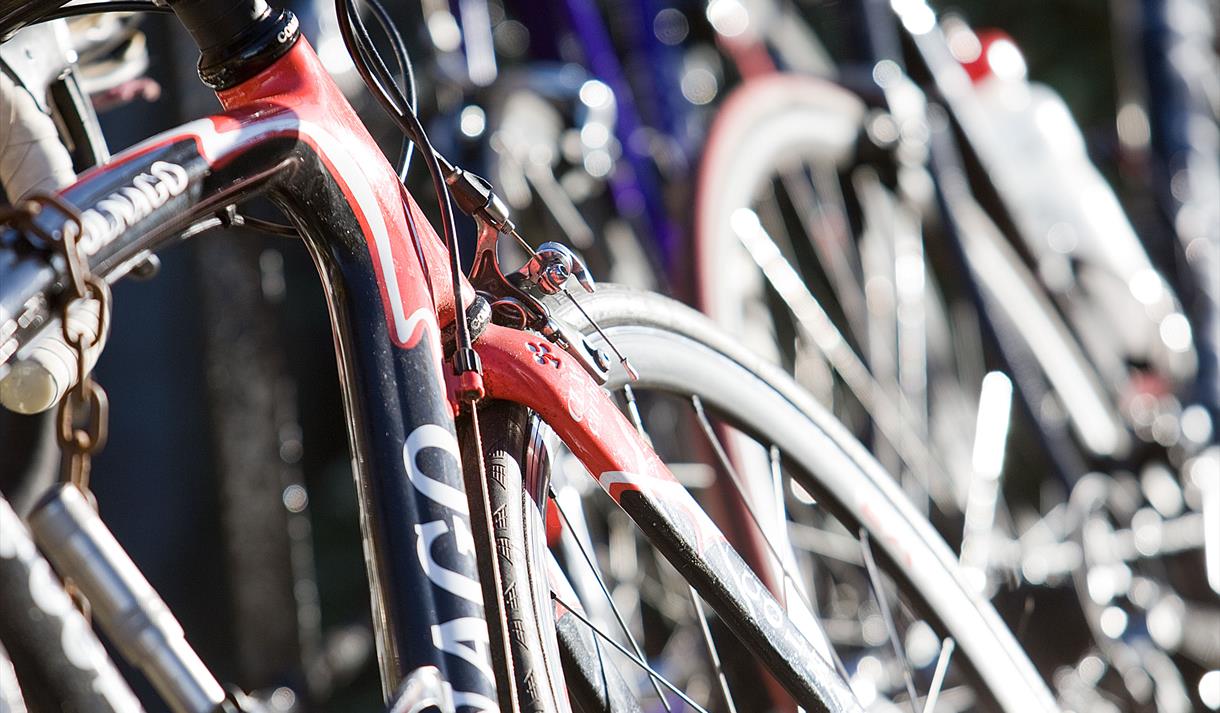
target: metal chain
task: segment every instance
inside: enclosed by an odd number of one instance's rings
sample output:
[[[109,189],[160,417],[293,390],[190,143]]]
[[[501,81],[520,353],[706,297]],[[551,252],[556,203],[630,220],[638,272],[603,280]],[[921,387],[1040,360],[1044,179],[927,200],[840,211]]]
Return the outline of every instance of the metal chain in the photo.
[[[63,480],[77,486],[96,509],[96,502],[89,488],[92,455],[105,446],[108,430],[108,399],[105,390],[94,381],[88,368],[87,351],[102,340],[108,331],[112,295],[109,286],[104,279],[92,274],[87,263],[81,257],[76,240],[84,231],[79,212],[64,200],[52,195],[38,195],[33,200],[37,206],[51,205],[66,216],[69,222],[59,233],[55,242],[66,263],[69,294],[62,304],[61,325],[64,340],[77,351],[77,385],[63,397],[59,408],[57,433],[63,458]],[[69,323],[69,311],[78,300],[98,300],[99,325],[93,339],[87,340],[84,330],[74,332]]]
[[[37,236],[56,249],[65,261],[67,284],[60,315],[63,338],[77,353],[77,378],[75,386],[62,397],[57,416],[57,436],[62,456],[62,480],[77,487],[96,510],[96,500],[89,487],[92,455],[105,446],[108,432],[108,398],[103,388],[92,379],[87,360],[87,351],[104,340],[109,327],[112,297],[109,285],[100,277],[93,274],[79,252],[76,239],[84,233],[80,212],[65,200],[53,194],[38,193],[0,215],[0,223],[9,223]],[[99,303],[97,331],[90,340],[85,330],[73,330],[68,319],[71,308],[81,300],[95,300]],[[33,220],[48,206],[65,216],[67,222],[62,230],[49,233]],[[69,579],[64,581],[65,588],[86,618],[90,616],[89,603]]]

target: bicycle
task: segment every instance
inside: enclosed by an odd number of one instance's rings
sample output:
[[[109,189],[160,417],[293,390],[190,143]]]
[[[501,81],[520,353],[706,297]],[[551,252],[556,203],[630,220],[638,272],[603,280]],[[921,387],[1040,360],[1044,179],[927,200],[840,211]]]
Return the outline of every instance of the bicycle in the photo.
[[[825,490],[907,596],[922,600],[954,640],[984,693],[1009,710],[1053,709],[1047,689],[992,611],[957,581],[949,551],[896,492],[861,447],[782,376],[739,350],[695,314],[663,299],[607,289],[563,303],[584,326],[573,328],[549,302],[572,277],[591,290],[592,282],[562,246],[543,246],[519,272],[503,275],[494,251],[501,234],[515,232],[486,183],[440,160],[401,94],[396,95],[350,2],[338,6],[345,39],[368,85],[418,148],[436,183],[444,241],[433,230],[298,32],[294,16],[256,1],[181,0],[171,7],[201,49],[200,77],[217,92],[225,112],[169,131],[118,154],[59,193],[38,195],[5,214],[0,288],[1,379],[48,339],[61,339],[76,351],[76,375],[59,414],[68,478],[28,519],[39,550],[6,504],[2,507],[0,634],[25,680],[52,682],[31,691],[86,708],[138,709],[41,555],[48,555],[124,654],[143,670],[174,710],[244,709],[252,705],[238,692],[226,692],[210,675],[87,503],[89,454],[104,441],[105,394],[89,378],[83,353],[91,337],[62,324],[74,305],[97,303],[95,337],[105,334],[109,283],[130,274],[159,249],[222,224],[252,223],[229,206],[262,192],[276,202],[304,238],[326,288],[344,384],[383,686],[395,709],[458,708],[516,710],[544,673],[553,691],[564,691],[557,666],[520,675],[513,646],[540,652],[511,621],[551,610],[550,600],[509,584],[497,559],[495,528],[530,525],[492,516],[494,468],[483,468],[479,434],[503,434],[501,419],[480,418],[479,402],[501,399],[522,404],[548,423],[655,545],[796,702],[811,710],[858,710],[854,695],[813,642],[818,628],[793,622],[659,458],[646,438],[598,385],[635,383],[701,396],[731,423],[781,438],[810,493]],[[481,241],[469,281],[460,272],[446,185],[461,208],[480,218]],[[702,384],[691,384],[657,340],[706,363]],[[49,10],[21,4],[0,8],[0,27],[29,22]],[[586,638],[558,637],[562,650],[578,660],[598,661]],[[729,367],[750,378],[747,392],[716,393]],[[578,615],[580,607],[557,581],[563,611]],[[84,642],[84,650],[62,645],[65,627]],[[519,561],[537,575],[546,565],[529,556]],[[545,615],[533,630],[555,628]]]

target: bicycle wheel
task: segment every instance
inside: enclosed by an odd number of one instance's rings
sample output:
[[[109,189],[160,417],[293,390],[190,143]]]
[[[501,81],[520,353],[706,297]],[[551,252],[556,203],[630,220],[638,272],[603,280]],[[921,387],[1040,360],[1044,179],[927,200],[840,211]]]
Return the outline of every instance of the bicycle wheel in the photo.
[[[1012,711],[1055,710],[1049,691],[997,615],[960,580],[950,551],[858,441],[790,379],[722,334],[705,317],[664,298],[606,286],[581,304],[640,373],[639,381],[628,384],[621,374],[606,386],[624,397],[624,407],[723,530],[755,528],[769,559],[759,570],[814,646],[849,680],[862,707],[915,698],[918,710],[938,691],[940,710],[991,709]],[[524,710],[564,710],[560,687],[537,685],[558,675],[559,660],[578,710],[653,708],[680,698],[702,710],[779,710],[793,705],[759,671],[754,652],[737,642],[684,583],[683,562],[666,562],[641,543],[633,527],[633,542],[624,545],[614,510],[589,497],[568,498],[563,492],[582,483],[562,449],[547,446],[547,426],[518,407],[496,403],[484,411],[484,456],[488,469],[514,648],[514,665]],[[754,441],[756,448],[736,460],[726,457],[722,432]],[[625,613],[621,586],[629,580],[640,595]],[[745,523],[715,493],[736,492]],[[681,669],[682,685],[661,675]],[[680,599],[690,604],[687,614],[677,614]],[[560,563],[565,577],[558,577],[550,558]],[[553,488],[560,502],[550,513]]]
[[[943,185],[945,214],[930,207],[932,185],[921,183],[918,155],[929,140],[901,140],[893,116],[869,110],[857,96],[830,83],[787,75],[748,83],[721,111],[705,157],[696,212],[700,306],[728,331],[745,333],[751,347],[792,373],[854,431],[958,551],[977,588],[992,593],[1012,580],[994,540],[1013,542],[1041,516],[1046,472],[1071,480],[1087,469],[1082,455],[1090,445],[1113,447],[1125,436],[1094,370],[1019,257],[962,184]]]
[[[885,115],[871,112],[856,95],[825,81],[783,75],[747,83],[722,109],[711,133],[701,169],[695,212],[696,271],[699,307],[730,332],[740,333],[753,350],[787,369],[862,440],[919,504],[930,501],[956,521],[971,476],[969,442],[961,435],[973,431],[978,388],[983,376],[982,347],[969,311],[941,291],[924,253],[921,217],[893,186],[889,154],[873,145],[868,133],[884,134]]]
[[[1055,646],[1036,647],[1039,666],[1064,672],[1052,676],[1064,707],[1088,708],[1081,700],[1112,700],[1125,710],[1148,704],[1155,677],[1157,696],[1186,701],[1164,656],[1175,654],[1175,636],[1164,651],[1145,644],[1137,626],[1116,627],[1114,609],[1107,621],[1136,645],[1105,636],[1100,607],[1084,583],[1106,577],[1107,567],[1088,555],[1069,565],[1053,551],[1075,554],[1079,549],[1058,514],[1075,511],[1064,487],[1092,469],[1107,473],[1105,491],[1124,493],[1118,461],[1152,481],[1176,457],[1154,451],[1173,439],[1148,431],[1155,419],[1121,404],[1149,402],[1150,397],[1122,398],[1131,376],[1111,363],[1128,353],[1128,364],[1158,363],[1094,336],[1126,333],[1126,325],[1105,316],[1123,297],[1097,298],[1086,283],[1069,305],[1060,304],[991,217],[1000,206],[980,181],[967,182],[961,159],[933,134],[943,212],[923,211],[911,182],[886,177],[887,166],[915,164],[891,119],[833,84],[797,77],[776,77],[749,83],[721,110],[705,156],[696,214],[702,305],[725,329],[748,335],[751,346],[791,371],[866,442],[917,504],[932,503],[928,515],[958,551],[973,583],[991,594],[1016,622],[1037,606],[1056,606]],[[985,387],[1011,394],[1017,408],[984,409]],[[981,460],[998,476],[988,482],[975,460],[990,433],[998,444]],[[1056,588],[1071,588],[1082,606],[1054,603]],[[1158,591],[1178,597],[1183,586],[1157,574]],[[1180,664],[1188,681],[1208,664]],[[884,138],[897,144],[883,154],[875,150]],[[1174,520],[1184,514],[1171,507],[1163,515]],[[1168,493],[1181,491],[1167,478]],[[1167,711],[1190,704],[1160,705]],[[1002,373],[984,379],[988,368]]]

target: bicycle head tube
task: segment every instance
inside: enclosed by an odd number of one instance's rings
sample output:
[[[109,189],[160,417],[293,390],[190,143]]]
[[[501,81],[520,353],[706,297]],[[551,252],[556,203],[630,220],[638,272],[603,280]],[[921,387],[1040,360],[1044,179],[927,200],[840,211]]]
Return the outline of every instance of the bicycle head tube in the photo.
[[[290,49],[300,36],[298,20],[290,11],[273,9],[263,0],[170,0],[169,5],[200,48],[199,73],[201,80],[212,89],[218,91],[232,87],[256,75]]]

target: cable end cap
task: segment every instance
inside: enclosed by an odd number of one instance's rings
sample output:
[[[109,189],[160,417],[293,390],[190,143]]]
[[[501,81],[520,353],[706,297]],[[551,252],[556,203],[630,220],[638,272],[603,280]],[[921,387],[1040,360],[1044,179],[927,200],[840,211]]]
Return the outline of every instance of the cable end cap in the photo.
[[[464,402],[473,403],[485,397],[485,387],[481,372],[481,361],[477,353],[473,349],[465,348],[457,351],[454,356],[454,369],[458,379],[457,390],[458,397]]]

